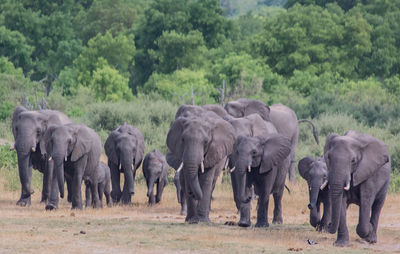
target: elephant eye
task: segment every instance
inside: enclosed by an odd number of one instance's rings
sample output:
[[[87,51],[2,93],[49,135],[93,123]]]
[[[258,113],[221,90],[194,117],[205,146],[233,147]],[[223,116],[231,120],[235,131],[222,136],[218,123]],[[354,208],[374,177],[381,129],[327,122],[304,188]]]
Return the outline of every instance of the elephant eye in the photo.
[[[356,162],[356,159],[353,157],[351,161],[353,164]]]
[[[39,128],[38,127],[36,131],[38,136],[41,134],[41,129]]]

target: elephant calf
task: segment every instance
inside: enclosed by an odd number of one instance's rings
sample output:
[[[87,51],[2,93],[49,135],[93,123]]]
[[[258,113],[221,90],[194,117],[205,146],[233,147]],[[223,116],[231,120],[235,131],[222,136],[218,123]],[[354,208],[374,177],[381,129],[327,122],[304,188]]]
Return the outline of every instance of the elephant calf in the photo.
[[[145,157],[143,163],[143,173],[145,177],[148,189],[147,195],[149,199],[149,205],[153,205],[161,201],[162,197],[163,190],[167,183],[167,173],[169,167],[163,154],[155,149],[148,153]],[[157,194],[155,195],[153,194],[154,184],[157,184]]]
[[[326,164],[324,158],[320,157],[315,159],[311,157],[305,157],[299,161],[298,166],[299,172],[302,178],[306,179],[309,189],[309,203],[308,207],[310,210],[310,224],[314,227],[319,231],[326,230],[330,222],[331,207],[329,198],[327,185],[328,183],[328,172]],[[320,209],[321,201],[324,206],[324,212],[321,220]]]
[[[110,168],[104,163],[100,162],[98,166],[97,174],[94,176],[98,178],[96,179],[98,180],[94,181],[89,177],[90,178],[86,179],[85,180],[86,191],[85,189],[86,198],[85,207],[89,207],[93,205],[91,192],[90,190],[92,182],[98,182],[97,186],[100,203],[101,208],[102,206],[102,196],[104,192],[104,194],[106,198],[106,202],[108,207],[112,207],[111,192],[111,188],[110,184],[111,180]]]

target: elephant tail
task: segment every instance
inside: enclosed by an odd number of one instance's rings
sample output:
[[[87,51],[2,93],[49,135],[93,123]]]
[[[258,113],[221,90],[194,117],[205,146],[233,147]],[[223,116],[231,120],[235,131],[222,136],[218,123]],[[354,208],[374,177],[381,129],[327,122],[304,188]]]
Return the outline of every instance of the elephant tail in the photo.
[[[287,185],[285,184],[284,186],[287,190],[290,196],[291,192]]]
[[[305,122],[311,125],[313,129],[313,135],[315,140],[318,145],[320,144],[319,142],[318,133],[316,128],[312,122],[310,120],[306,119],[301,119],[297,121],[299,122],[297,123],[301,123]]]

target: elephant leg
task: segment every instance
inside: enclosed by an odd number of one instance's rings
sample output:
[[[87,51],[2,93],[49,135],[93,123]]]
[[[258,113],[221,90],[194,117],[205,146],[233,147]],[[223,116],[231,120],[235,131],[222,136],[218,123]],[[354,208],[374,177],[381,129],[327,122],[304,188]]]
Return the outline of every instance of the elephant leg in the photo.
[[[325,230],[327,233],[327,228],[330,222],[331,216],[331,206],[329,197],[327,195],[323,195],[323,200],[322,202],[324,207],[323,211],[323,215],[320,223],[319,228],[320,231]]]
[[[259,196],[258,202],[257,217],[257,222],[255,226],[256,227],[269,227],[268,218],[268,212],[269,198],[269,194],[263,193],[263,194]]]
[[[197,212],[199,217],[199,221],[204,222],[210,222],[209,217],[210,207],[213,188],[214,186],[215,188],[215,183],[216,179],[215,178],[216,168],[214,167],[208,170],[205,170],[205,172],[200,174],[199,178],[200,186],[202,187],[203,195],[202,199],[198,201],[197,208]]]
[[[126,173],[125,175],[125,179],[124,183],[123,188],[121,199],[123,204],[129,204],[131,203],[132,195],[129,191],[129,189],[128,182],[126,177],[128,177]],[[133,186],[133,190],[134,190],[134,186],[136,170],[133,170],[132,175]],[[134,191],[133,192],[134,194]]]
[[[111,174],[111,179],[112,187],[111,196],[114,203],[118,203],[120,200],[122,195],[120,183],[120,172],[118,169],[118,165],[111,163],[109,163],[110,170]]]
[[[100,202],[99,195],[99,184],[96,182],[95,182],[91,184],[90,188],[92,195],[93,202],[92,200],[93,206],[95,208],[102,208],[102,206]]]
[[[380,213],[382,208],[384,204],[386,194],[382,197],[378,197],[380,198],[376,199],[372,207],[371,216],[370,222],[372,226],[372,231],[367,238],[364,239],[370,243],[376,243],[377,241],[377,231]]]
[[[85,203],[85,207],[88,208],[92,206],[92,199],[91,192],[90,187],[91,189],[91,185],[90,183],[85,181],[85,199],[86,197]]]
[[[338,230],[337,239],[334,243],[335,246],[343,247],[344,246],[348,246],[349,244],[349,237],[346,219],[347,202],[347,198],[345,197],[343,197],[342,202],[340,214],[340,218]]]
[[[159,203],[161,201],[164,188],[166,184],[166,179],[161,179],[157,184],[157,188],[156,203]]]
[[[59,196],[59,188],[56,175],[54,174],[53,174],[51,182],[50,194],[49,199],[45,207],[46,210],[53,210],[58,208]]]
[[[180,214],[183,215],[187,215],[188,208],[187,205],[187,196],[185,192],[185,184],[182,176],[180,180],[180,187],[181,205],[181,209]]]
[[[271,222],[274,224],[281,224],[283,223],[282,212],[282,198],[284,190],[284,188],[282,188],[282,189],[275,193],[273,193],[274,203],[273,221]]]
[[[67,200],[70,204],[72,201],[72,179],[73,178],[69,177],[64,178],[66,179],[67,190],[68,192],[67,196]]]
[[[108,207],[112,207],[113,203],[112,205],[111,191],[110,188],[110,184],[109,179],[107,180],[106,181],[104,192],[106,200],[106,202]]]
[[[82,209],[82,198],[81,187],[84,171],[87,165],[87,158],[85,155],[86,158],[82,158],[75,162],[74,164],[74,168],[75,168],[73,177],[72,182],[72,209]],[[92,198],[94,199],[95,197],[92,191]],[[91,183],[92,185],[97,183]]]
[[[99,183],[98,186],[98,193],[100,205],[101,209],[103,206],[103,194],[105,190],[105,183],[103,182],[101,183]]]
[[[238,223],[239,226],[242,227],[247,227],[251,226],[251,198],[247,200],[245,201],[247,202],[239,202],[240,208],[239,206],[240,215],[240,219]],[[250,197],[253,190],[252,186],[251,185],[245,187],[245,195],[246,197]]]
[[[176,189],[178,203],[182,204],[181,197],[182,199],[181,190],[180,176],[179,178],[180,173],[178,172],[176,172],[174,176],[174,182]]]
[[[52,171],[51,173],[48,167],[44,169],[43,176],[43,184],[41,201],[40,202],[46,204],[49,198],[50,194],[51,187]]]

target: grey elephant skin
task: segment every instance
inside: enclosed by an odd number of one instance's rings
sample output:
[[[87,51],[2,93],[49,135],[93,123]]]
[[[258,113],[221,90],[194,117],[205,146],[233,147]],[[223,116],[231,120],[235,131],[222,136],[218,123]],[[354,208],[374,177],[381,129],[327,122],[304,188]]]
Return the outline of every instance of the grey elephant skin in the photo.
[[[258,114],[251,114],[241,118],[237,118],[226,116],[225,118],[233,127],[235,131],[235,138],[242,136],[251,137],[264,135],[269,134],[277,133],[276,129],[271,122],[265,120]],[[243,186],[245,186],[246,180],[246,174],[242,173],[242,174],[235,170],[235,165],[237,158],[237,153],[232,153],[229,157],[229,165],[228,165],[231,170],[231,180],[234,199],[237,208],[240,212],[240,197],[238,196],[245,194],[243,193],[239,194],[239,190],[243,190]],[[249,193],[253,193],[253,189],[247,189],[246,187],[245,192],[247,196]]]
[[[207,112],[212,112],[219,116],[223,118],[230,117],[226,111],[222,106],[214,104],[208,104],[200,106],[188,105],[183,105],[179,107],[176,113],[175,118],[176,119],[180,117],[196,116],[200,116]],[[180,178],[183,178],[181,171],[177,171],[179,166],[177,164],[175,168],[172,164],[171,166],[176,170],[174,177],[174,183],[176,187],[178,203],[181,204],[181,208],[180,215],[187,215],[187,201],[184,188],[182,187]],[[215,178],[218,178],[222,170],[218,170],[215,175]],[[170,156],[167,152],[167,157]]]
[[[46,206],[47,211],[58,207],[58,193],[60,193],[60,197],[64,198],[64,175],[69,175],[72,180],[71,190],[72,196],[72,209],[82,209],[82,200],[81,185],[83,180],[92,180],[91,189],[94,207],[99,208],[101,207],[97,188],[98,170],[99,161],[102,150],[101,140],[95,131],[83,124],[65,124],[67,125],[52,126],[44,133],[43,142],[40,143],[41,152],[49,157],[49,161],[52,161],[54,166],[54,175],[52,183],[49,202]]]
[[[40,149],[40,143],[48,127],[55,125],[61,125],[71,123],[71,120],[64,114],[58,111],[48,110],[30,111],[20,105],[14,109],[12,124],[12,131],[15,139],[15,143],[12,149],[16,148],[18,161],[18,169],[21,186],[21,194],[20,198],[17,202],[17,205],[24,206],[29,206],[31,203],[31,195],[33,192],[31,188],[32,168],[39,170],[43,175],[43,185],[41,202],[47,202],[49,198],[50,187],[52,174],[49,170],[48,160],[42,156]]]
[[[98,165],[98,170],[92,173],[95,173],[85,180],[85,197],[86,195],[85,206],[90,207],[95,205],[92,198],[92,184],[97,182],[97,189],[100,203],[100,207],[102,207],[102,197],[104,193],[106,199],[106,203],[108,207],[112,207],[111,190],[111,176],[110,169],[105,163],[101,162]],[[96,192],[96,186],[93,186],[95,189]]]
[[[331,216],[331,203],[329,198],[327,185],[328,183],[328,172],[327,167],[325,161],[323,157],[314,158],[310,157],[304,157],[299,161],[298,166],[299,172],[302,178],[303,178],[307,181],[309,193],[309,203],[308,207],[310,211],[310,224],[319,231],[327,231],[330,222]],[[323,209],[324,213],[321,219],[321,210],[320,212],[321,202],[324,207]]]
[[[367,134],[363,134],[352,131],[348,131],[343,137],[336,134],[332,134],[327,137],[324,149],[324,158],[328,167],[329,195],[332,205],[332,214],[331,223],[328,227],[328,232],[333,234],[337,232],[337,239],[334,244],[338,246],[344,246],[349,244],[349,235],[346,222],[346,211],[349,204],[353,203],[359,206],[359,222],[356,228],[357,234],[363,239],[370,243],[377,243],[377,230],[380,213],[384,203],[389,186],[391,166],[390,157],[387,147],[382,141]]]
[[[144,138],[140,131],[135,127],[126,123],[124,123],[111,132],[104,145],[105,151],[108,158],[108,165],[111,171],[112,189],[111,195],[114,203],[122,202],[124,204],[130,204],[132,196],[135,192],[134,187],[134,182],[137,168],[141,165],[143,159],[145,147]],[[120,174],[124,173],[124,184],[122,192],[121,191]]]
[[[233,154],[235,158],[235,170],[240,176],[241,180],[238,185],[238,190],[240,201],[240,220],[238,225],[242,227],[248,227],[252,224],[250,218],[251,212],[251,195],[250,188],[254,184],[255,194],[259,196],[258,201],[257,218],[256,227],[268,227],[268,212],[269,196],[273,193],[274,201],[274,208],[273,223],[281,224],[283,222],[282,213],[282,199],[288,167],[289,161],[290,148],[291,144],[289,139],[283,135],[275,133],[252,137],[240,136],[236,139]]]
[[[235,137],[234,130],[230,124],[213,112],[206,110],[196,115],[192,114],[177,117],[171,126],[167,136],[166,142],[169,150],[167,154],[167,161],[170,166],[178,170],[182,170],[180,179],[187,201],[187,213],[185,221],[189,223],[205,222],[209,222],[209,216],[212,192],[215,186],[216,179],[224,166],[228,156],[232,151],[233,145]]]
[[[228,102],[225,106],[226,111],[231,115],[235,117],[243,117],[255,113],[259,114],[265,121],[270,121],[275,127],[279,133],[289,138],[291,142],[291,149],[289,169],[289,181],[295,181],[295,155],[298,142],[299,128],[297,123],[306,122],[312,126],[315,140],[319,144],[318,135],[315,127],[311,121],[304,119],[298,120],[295,112],[288,107],[282,104],[274,104],[270,106],[265,105],[263,102],[256,100],[251,100],[242,98],[235,101]]]
[[[142,168],[144,176],[145,177],[148,190],[147,194],[148,200],[149,205],[153,205],[160,202],[162,199],[162,194],[165,187],[167,183],[167,175],[169,167],[166,161],[165,157],[162,153],[155,149],[146,155],[144,159]],[[154,185],[157,185],[157,192],[155,196],[153,192],[154,188]]]

